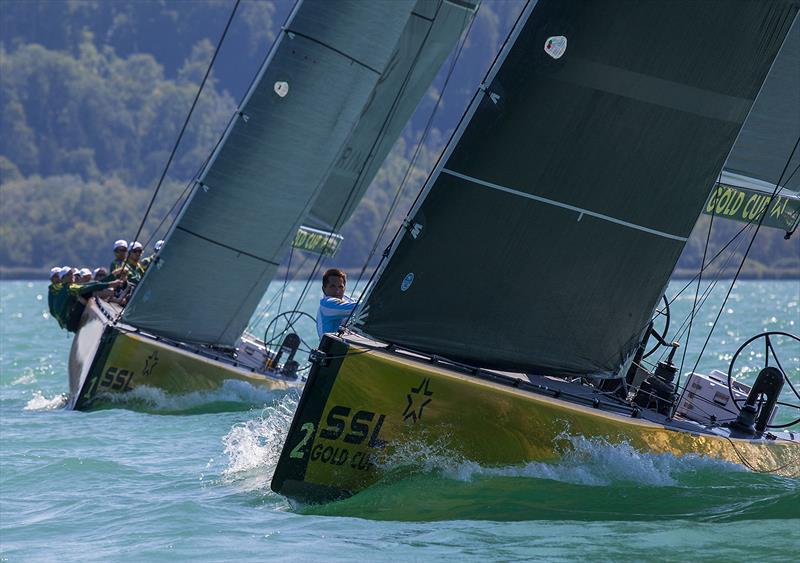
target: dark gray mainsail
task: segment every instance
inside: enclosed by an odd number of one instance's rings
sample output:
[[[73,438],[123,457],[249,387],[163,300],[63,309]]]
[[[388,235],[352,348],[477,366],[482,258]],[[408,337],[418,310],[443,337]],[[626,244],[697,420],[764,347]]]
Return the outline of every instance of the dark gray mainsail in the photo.
[[[667,2],[541,0],[531,2],[463,119],[377,279],[354,316],[353,328],[373,338],[478,366],[554,374],[585,374],[608,377],[620,374],[640,340],[692,228],[798,10],[795,1]]]
[[[300,226],[321,190],[326,204],[340,205],[335,214],[356,198],[342,199],[347,187],[339,185],[331,196],[325,180],[348,146],[371,146],[378,141],[390,145],[400,130],[379,134],[360,124],[384,123],[394,104],[381,87],[386,80],[403,82],[404,76],[396,71],[397,66],[414,75],[415,100],[406,99],[402,111],[412,111],[439,68],[419,68],[407,57],[417,58],[412,48],[423,49],[434,45],[435,54],[422,57],[424,65],[438,66],[453,46],[474,6],[468,2],[455,7],[443,0],[397,0],[390,2],[307,0],[299,2],[221,143],[201,177],[194,194],[168,236],[155,267],[150,268],[123,314],[124,321],[149,332],[183,341],[232,346],[240,336]],[[371,160],[369,173],[374,175],[380,163]],[[357,179],[367,184],[371,178],[362,173]],[[444,24],[437,23],[439,14],[447,16]]]

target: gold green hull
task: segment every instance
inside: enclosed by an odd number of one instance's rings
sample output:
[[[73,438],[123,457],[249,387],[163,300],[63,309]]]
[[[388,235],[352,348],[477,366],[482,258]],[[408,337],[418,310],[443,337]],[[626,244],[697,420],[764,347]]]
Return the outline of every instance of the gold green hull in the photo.
[[[127,393],[144,386],[162,391],[170,395],[180,395],[201,391],[211,391],[221,388],[225,381],[234,380],[245,382],[257,388],[280,390],[296,384],[292,381],[270,376],[218,359],[202,355],[190,350],[137,333],[124,326],[111,323],[94,303],[89,303],[81,327],[74,339],[70,356],[70,401],[68,406],[76,410],[89,410],[100,399],[107,399]]]
[[[431,449],[487,466],[504,466],[560,459],[570,436],[596,438],[612,444],[625,443],[645,453],[682,455],[695,454],[741,464],[753,470],[800,477],[800,435],[786,433],[779,439],[742,439],[730,436],[726,429],[708,429],[699,425],[659,423],[644,420],[638,411],[608,412],[590,403],[581,405],[542,389],[536,392],[519,380],[498,374],[471,374],[408,355],[365,349],[346,341],[326,336],[320,347],[329,358],[316,364],[309,376],[272,481],[273,491],[303,501],[318,502],[349,496],[377,482],[403,451]]]

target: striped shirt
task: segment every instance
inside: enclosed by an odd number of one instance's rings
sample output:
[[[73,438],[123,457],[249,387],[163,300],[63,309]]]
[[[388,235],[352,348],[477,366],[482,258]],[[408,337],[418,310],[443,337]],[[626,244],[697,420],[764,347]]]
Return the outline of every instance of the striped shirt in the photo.
[[[357,301],[345,295],[342,299],[326,296],[321,299],[316,319],[318,334],[321,338],[324,333],[331,332],[337,332],[340,326],[346,319],[357,305]]]

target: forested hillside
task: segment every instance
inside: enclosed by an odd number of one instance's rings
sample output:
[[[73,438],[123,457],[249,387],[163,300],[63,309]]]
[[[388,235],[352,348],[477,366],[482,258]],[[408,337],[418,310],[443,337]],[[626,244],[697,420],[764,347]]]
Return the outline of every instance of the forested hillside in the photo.
[[[229,0],[115,2],[100,0],[0,0],[0,272],[4,275],[38,275],[52,265],[97,265],[109,262],[112,240],[134,236],[202,79],[234,2]],[[272,1],[243,0],[141,238],[143,242],[163,234],[165,226],[160,224],[217,141],[293,4],[290,0]],[[496,52],[521,4],[485,0],[481,12],[416,165],[408,179],[387,232],[392,232],[439,154],[469,95]],[[361,267],[375,242],[443,83],[443,71],[372,185],[366,199],[345,230],[345,244],[335,263],[354,270]],[[784,240],[780,232],[761,232],[745,271],[750,276],[800,276],[800,242]],[[694,273],[699,265],[706,239],[707,220],[701,221],[678,267],[681,273]],[[723,246],[741,226],[720,221],[713,230],[709,253]],[[379,255],[386,238],[376,247]]]

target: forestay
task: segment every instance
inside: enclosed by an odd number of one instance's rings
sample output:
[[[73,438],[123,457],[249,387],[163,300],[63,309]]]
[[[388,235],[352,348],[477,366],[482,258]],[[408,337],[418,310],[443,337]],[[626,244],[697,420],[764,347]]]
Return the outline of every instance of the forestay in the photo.
[[[221,143],[201,177],[188,205],[171,231],[155,266],[151,267],[124,312],[124,321],[145,330],[182,341],[230,345],[240,336],[334,162],[365,108],[369,105],[381,76],[387,71],[415,4],[414,0],[382,2],[307,0],[299,2]]]
[[[426,187],[426,195],[410,215],[406,229],[355,316],[352,327],[373,338],[474,365],[560,375],[577,374],[607,377],[621,374],[641,338],[673,268],[797,11],[792,1],[703,3],[693,2],[569,2],[544,0],[531,4],[460,125]]]

